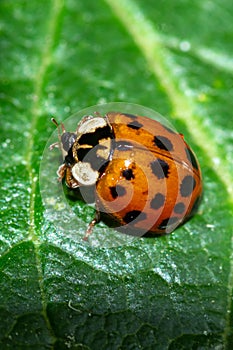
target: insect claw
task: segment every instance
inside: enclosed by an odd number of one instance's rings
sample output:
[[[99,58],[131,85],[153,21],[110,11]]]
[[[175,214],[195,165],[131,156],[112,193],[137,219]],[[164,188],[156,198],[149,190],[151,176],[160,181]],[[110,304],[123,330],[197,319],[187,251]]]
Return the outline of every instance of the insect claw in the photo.
[[[53,150],[55,148],[59,148],[60,146],[59,142],[56,142],[52,144],[49,146],[50,151],[51,150]]]
[[[52,116],[51,121],[57,126],[55,127],[59,127],[59,125],[55,118],[53,117]]]
[[[88,241],[88,239],[91,234],[94,227],[100,220],[100,212],[96,210],[95,215],[95,217],[89,224],[84,237],[83,238],[84,241]]]

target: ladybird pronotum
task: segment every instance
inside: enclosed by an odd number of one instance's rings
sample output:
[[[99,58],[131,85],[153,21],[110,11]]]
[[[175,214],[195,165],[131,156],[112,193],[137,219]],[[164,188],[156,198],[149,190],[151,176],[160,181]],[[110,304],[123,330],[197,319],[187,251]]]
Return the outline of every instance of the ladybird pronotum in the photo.
[[[182,136],[159,122],[149,118],[126,113],[114,112],[109,112],[102,116],[99,114],[84,116],[79,123],[75,132],[67,132],[62,124],[62,133],[59,138],[64,160],[57,173],[60,180],[65,180],[66,186],[72,189],[89,187],[93,188],[96,208],[96,216],[89,225],[85,238],[91,233],[93,227],[100,218],[100,213],[104,212],[116,222],[123,232],[143,235],[148,232],[155,235],[159,235],[171,232],[190,218],[196,210],[202,194],[202,184],[201,171],[195,155]]]

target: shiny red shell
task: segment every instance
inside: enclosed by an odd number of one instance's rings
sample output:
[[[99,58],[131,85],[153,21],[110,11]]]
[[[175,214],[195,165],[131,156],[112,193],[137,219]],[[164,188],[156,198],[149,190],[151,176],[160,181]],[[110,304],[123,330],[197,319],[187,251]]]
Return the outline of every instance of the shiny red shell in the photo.
[[[154,120],[144,117],[111,112],[107,114],[107,118],[113,130],[115,145],[111,160],[96,184],[96,204],[98,209],[109,214],[122,225],[131,230],[138,230],[143,233],[149,232],[160,234],[169,233],[193,215],[201,198],[202,190],[202,183],[200,167],[193,152],[184,140],[182,136]]]

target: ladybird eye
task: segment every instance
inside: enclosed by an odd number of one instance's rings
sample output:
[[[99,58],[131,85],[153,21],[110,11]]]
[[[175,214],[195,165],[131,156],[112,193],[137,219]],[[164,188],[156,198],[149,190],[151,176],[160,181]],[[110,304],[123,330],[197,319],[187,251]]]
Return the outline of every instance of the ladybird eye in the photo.
[[[61,137],[62,147],[63,145],[64,150],[68,152],[69,150],[72,146],[75,141],[76,137],[76,134],[74,133],[66,132],[62,134]]]

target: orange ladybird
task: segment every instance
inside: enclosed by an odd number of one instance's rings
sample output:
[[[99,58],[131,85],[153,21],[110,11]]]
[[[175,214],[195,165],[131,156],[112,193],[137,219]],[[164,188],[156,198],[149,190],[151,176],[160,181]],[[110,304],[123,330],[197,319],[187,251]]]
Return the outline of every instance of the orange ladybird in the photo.
[[[95,223],[99,221],[101,212],[105,213],[117,222],[121,231],[138,235],[143,235],[148,232],[152,234],[162,234],[169,233],[192,216],[196,210],[202,194],[202,183],[200,167],[193,152],[184,140],[183,136],[158,122],[147,117],[138,116],[119,112],[110,112],[103,116],[97,113],[93,116],[84,116],[78,125],[74,133],[67,132],[62,124],[62,134],[60,138],[64,159],[63,163],[57,171],[60,181],[64,178],[67,186],[72,189],[90,186],[94,191],[96,210],[96,216],[90,224],[85,237],[89,235]]]

